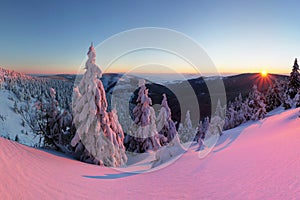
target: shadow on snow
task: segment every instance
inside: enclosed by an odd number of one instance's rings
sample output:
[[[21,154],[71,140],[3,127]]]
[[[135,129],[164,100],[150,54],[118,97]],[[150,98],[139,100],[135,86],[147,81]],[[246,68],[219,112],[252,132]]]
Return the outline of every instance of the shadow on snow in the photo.
[[[99,179],[117,179],[133,176],[139,174],[137,173],[132,173],[124,172],[126,173],[112,174],[106,174],[102,176],[95,176],[87,175],[83,175],[84,178]]]

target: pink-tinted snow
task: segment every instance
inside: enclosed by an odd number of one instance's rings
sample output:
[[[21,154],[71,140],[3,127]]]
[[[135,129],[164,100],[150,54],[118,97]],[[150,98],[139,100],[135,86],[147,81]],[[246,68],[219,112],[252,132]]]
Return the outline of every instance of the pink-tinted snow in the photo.
[[[275,114],[263,120],[246,124],[225,132],[210,155],[202,160],[198,159],[197,152],[191,149],[179,159],[167,167],[157,171],[141,174],[122,173],[113,169],[86,164],[81,162],[28,147],[0,138],[0,199],[7,199],[296,199],[300,198],[300,126],[299,109],[295,109]]]

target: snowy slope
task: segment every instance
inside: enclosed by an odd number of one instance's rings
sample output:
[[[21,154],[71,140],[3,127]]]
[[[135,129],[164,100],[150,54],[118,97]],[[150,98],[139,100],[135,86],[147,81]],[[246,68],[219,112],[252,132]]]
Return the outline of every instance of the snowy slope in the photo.
[[[0,138],[0,189],[1,199],[280,199],[296,199],[300,197],[300,126],[299,109],[295,109],[284,112],[277,112],[261,121],[249,123],[225,132],[212,152],[204,159],[198,159],[198,152],[191,149],[175,162],[163,169],[148,173],[139,174],[122,172],[112,169],[85,164],[68,158],[28,147]]]
[[[17,97],[11,92],[7,90],[0,90],[0,115],[4,116],[4,120],[0,119],[0,136],[2,136],[8,138],[8,137],[13,140],[15,139],[16,135],[18,135],[19,141],[20,143],[32,146],[38,142],[38,138],[34,138],[33,134],[30,128],[26,125],[24,127],[21,125],[22,119],[21,115],[17,113],[13,110],[14,105],[14,101],[10,99],[17,99]]]

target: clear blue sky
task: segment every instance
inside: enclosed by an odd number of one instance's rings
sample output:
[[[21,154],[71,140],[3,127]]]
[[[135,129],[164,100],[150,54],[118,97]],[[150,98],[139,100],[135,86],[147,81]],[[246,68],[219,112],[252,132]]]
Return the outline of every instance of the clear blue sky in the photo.
[[[97,44],[116,33],[129,29],[141,27],[163,27],[177,30],[193,38],[202,45],[221,72],[251,72],[266,69],[271,72],[288,73],[295,57],[300,57],[300,3],[296,1],[260,1],[192,0],[185,1],[163,0],[110,1],[74,0],[22,0],[18,1],[12,0],[0,1],[0,66],[30,73],[64,73],[76,72],[83,60],[91,41]]]

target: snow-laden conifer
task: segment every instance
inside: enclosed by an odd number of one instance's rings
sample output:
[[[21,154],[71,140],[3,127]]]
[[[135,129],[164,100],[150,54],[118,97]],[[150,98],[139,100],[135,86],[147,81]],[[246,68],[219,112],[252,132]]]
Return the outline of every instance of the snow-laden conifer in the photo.
[[[72,146],[76,147],[76,151],[82,161],[98,164],[103,164],[107,166],[117,167],[125,164],[127,160],[123,143],[124,135],[115,112],[111,113],[107,112],[108,105],[107,103],[105,91],[102,82],[98,79],[102,76],[102,72],[96,64],[96,52],[92,44],[88,52],[88,59],[85,66],[86,71],[83,76],[78,86],[74,88],[73,111],[74,118],[73,122],[75,125],[77,130],[75,135],[71,142]]]
[[[160,147],[160,137],[157,131],[156,124],[156,118],[154,109],[151,107],[152,103],[151,99],[148,95],[148,90],[146,87],[144,80],[140,80],[139,84],[140,88],[138,93],[138,97],[136,101],[137,103],[133,110],[134,121],[131,127],[129,132],[126,136],[125,141],[126,150],[130,152],[141,153],[145,152],[149,150],[158,150]]]

